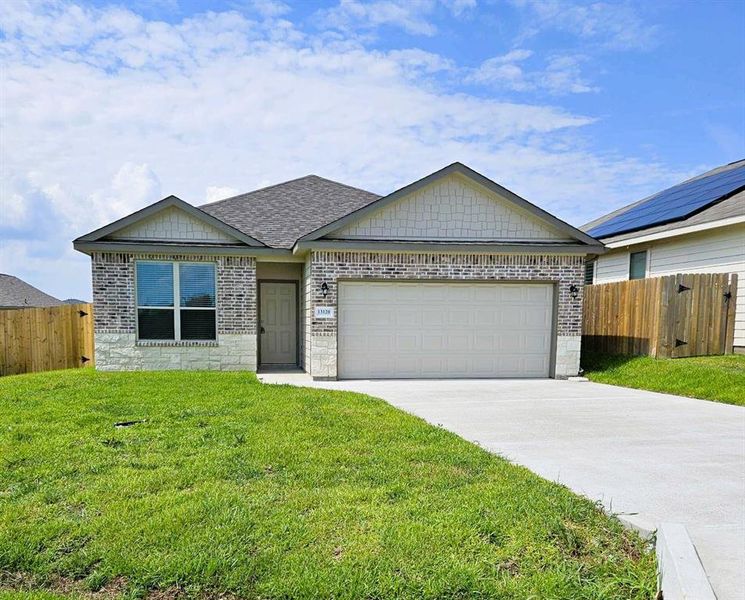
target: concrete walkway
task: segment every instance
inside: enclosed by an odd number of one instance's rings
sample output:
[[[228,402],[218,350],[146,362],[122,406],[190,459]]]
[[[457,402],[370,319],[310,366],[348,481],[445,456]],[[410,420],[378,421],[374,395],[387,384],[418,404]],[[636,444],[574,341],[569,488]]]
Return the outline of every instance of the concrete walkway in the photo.
[[[547,479],[559,482],[592,499],[600,500],[607,509],[651,530],[663,521],[683,523],[688,529],[719,600],[740,600],[745,598],[745,408],[594,383],[547,380],[432,380],[312,382],[306,374],[260,374],[266,383],[281,383],[357,391],[382,398],[390,403],[525,466]]]

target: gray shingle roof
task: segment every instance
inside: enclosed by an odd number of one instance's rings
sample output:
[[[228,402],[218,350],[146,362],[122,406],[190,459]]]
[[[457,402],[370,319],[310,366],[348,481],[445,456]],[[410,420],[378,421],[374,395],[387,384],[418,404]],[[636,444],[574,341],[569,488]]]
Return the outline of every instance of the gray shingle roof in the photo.
[[[605,244],[655,233],[662,232],[720,220],[731,217],[745,215],[745,191],[742,191],[703,210],[685,219],[636,231],[605,237],[600,237]],[[580,227],[584,231],[588,231],[642,203],[656,194],[647,197],[602,216]],[[745,158],[716,168],[689,179],[685,183],[707,176],[744,166]]]
[[[271,247],[278,248],[291,248],[297,239],[379,199],[379,195],[313,175],[304,177],[204,205],[198,208]]]
[[[60,300],[46,293],[14,276],[6,274],[0,274],[0,307],[5,308],[20,308],[57,306],[63,304]]]

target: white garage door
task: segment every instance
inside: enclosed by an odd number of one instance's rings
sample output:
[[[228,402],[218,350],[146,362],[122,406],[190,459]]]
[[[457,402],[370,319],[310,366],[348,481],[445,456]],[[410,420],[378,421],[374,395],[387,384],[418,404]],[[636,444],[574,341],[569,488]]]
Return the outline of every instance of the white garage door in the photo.
[[[340,282],[338,305],[339,332],[338,345],[338,375],[343,378],[530,377],[549,377],[552,332],[553,286],[549,284],[377,282]]]

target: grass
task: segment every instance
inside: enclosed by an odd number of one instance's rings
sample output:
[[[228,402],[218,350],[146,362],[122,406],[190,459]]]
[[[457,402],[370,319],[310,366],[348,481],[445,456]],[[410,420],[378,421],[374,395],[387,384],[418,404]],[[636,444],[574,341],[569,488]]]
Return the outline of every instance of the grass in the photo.
[[[588,354],[582,357],[585,374],[591,381],[673,394],[738,405],[745,405],[745,355],[733,355],[698,357],[674,359],[656,359],[649,357],[612,356],[608,355]]]
[[[262,385],[247,373],[99,373],[85,369],[0,378],[0,591],[0,598],[28,597],[42,600],[79,595],[92,597],[361,598],[650,599],[655,591],[655,562],[645,543],[589,501],[377,399],[353,393]],[[117,429],[113,423],[144,419],[142,423]]]

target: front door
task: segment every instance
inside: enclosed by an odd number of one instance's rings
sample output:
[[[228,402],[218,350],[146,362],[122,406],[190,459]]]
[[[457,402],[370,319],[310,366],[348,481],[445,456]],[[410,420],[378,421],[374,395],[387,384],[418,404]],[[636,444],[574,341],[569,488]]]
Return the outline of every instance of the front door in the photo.
[[[297,364],[297,286],[295,282],[260,282],[260,360],[262,365],[292,365]]]

